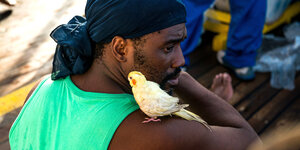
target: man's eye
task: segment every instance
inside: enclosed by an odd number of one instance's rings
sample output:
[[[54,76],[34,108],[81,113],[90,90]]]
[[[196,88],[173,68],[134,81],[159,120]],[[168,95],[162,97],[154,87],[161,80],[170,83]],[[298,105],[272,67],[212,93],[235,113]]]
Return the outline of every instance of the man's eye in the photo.
[[[174,47],[173,45],[171,46],[169,46],[165,48],[165,51],[168,53],[173,51]]]

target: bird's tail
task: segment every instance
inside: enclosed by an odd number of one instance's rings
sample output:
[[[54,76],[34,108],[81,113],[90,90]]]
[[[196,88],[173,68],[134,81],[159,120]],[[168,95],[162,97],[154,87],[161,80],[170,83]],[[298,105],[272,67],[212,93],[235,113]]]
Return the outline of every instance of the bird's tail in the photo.
[[[195,114],[194,113],[184,109],[181,109],[180,111],[173,113],[175,115],[183,118],[187,120],[194,120],[199,122],[211,131],[212,131],[207,122],[205,121],[199,116]]]

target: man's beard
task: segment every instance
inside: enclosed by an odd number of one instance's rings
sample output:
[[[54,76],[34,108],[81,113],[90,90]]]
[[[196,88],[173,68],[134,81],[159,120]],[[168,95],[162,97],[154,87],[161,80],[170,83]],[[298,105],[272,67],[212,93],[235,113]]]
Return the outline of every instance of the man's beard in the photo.
[[[132,70],[133,71],[139,71],[143,73],[146,76],[147,80],[153,81],[159,84],[161,89],[169,91],[171,91],[170,87],[167,87],[167,81],[175,77],[179,74],[181,70],[180,68],[176,68],[174,72],[170,74],[166,74],[166,71],[164,72],[158,70],[157,68],[152,65],[150,60],[146,59],[145,55],[142,54],[142,49],[135,48],[134,57],[134,66]]]
[[[160,85],[160,88],[165,89],[166,89],[166,84],[168,81],[169,80],[177,76],[181,71],[181,69],[180,68],[176,68],[174,72],[166,76],[159,85]]]

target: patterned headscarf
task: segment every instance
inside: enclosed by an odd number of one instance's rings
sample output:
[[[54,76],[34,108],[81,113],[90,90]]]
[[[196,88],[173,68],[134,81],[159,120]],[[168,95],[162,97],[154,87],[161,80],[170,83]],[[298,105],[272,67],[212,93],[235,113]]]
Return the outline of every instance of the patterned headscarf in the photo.
[[[181,0],[88,0],[86,5],[85,12],[86,18],[79,16],[74,17],[66,24],[61,25],[52,31],[51,36],[57,44],[56,51],[54,57],[52,75],[53,80],[64,78],[69,75],[77,74],[81,74],[87,71],[91,66],[93,59],[92,42],[96,43],[103,42],[109,42],[116,36],[120,36],[126,39],[131,38],[135,38],[182,23],[186,23],[186,15],[185,8]]]

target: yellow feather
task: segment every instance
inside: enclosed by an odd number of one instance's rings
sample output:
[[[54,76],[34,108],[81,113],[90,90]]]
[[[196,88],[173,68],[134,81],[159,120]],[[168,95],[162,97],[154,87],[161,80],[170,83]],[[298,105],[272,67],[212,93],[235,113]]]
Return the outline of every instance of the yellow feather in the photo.
[[[206,121],[205,121],[199,116],[187,110],[183,109],[180,110],[180,111],[172,113],[175,115],[183,118],[187,120],[194,120],[201,123],[202,124],[211,131],[212,131],[210,127],[209,126]]]

